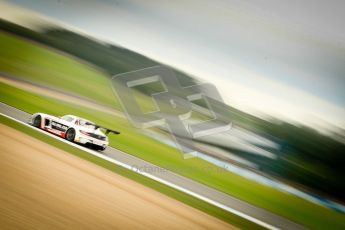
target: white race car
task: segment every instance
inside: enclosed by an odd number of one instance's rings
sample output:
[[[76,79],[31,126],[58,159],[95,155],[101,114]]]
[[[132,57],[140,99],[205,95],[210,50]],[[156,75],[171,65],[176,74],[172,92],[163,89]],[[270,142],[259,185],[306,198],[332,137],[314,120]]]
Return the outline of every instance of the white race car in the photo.
[[[38,128],[42,129],[66,139],[69,141],[79,143],[96,150],[104,151],[109,144],[107,134],[112,133],[117,134],[121,134],[117,131],[111,130],[79,117],[71,115],[66,115],[61,117],[57,117],[50,115],[42,113],[36,113],[32,115],[30,123],[34,126]],[[105,135],[101,130],[101,129],[105,130]]]

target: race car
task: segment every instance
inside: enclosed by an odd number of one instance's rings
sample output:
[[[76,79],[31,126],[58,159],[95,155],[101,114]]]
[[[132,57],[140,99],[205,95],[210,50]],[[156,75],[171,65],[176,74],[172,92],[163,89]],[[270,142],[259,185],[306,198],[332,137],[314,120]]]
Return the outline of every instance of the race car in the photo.
[[[71,115],[65,115],[61,117],[58,117],[42,113],[33,114],[29,123],[36,127],[57,135],[70,141],[82,144],[93,149],[102,151],[105,150],[109,143],[107,135],[110,133],[119,134],[121,133],[98,125],[86,119]],[[101,130],[105,130],[104,134]]]

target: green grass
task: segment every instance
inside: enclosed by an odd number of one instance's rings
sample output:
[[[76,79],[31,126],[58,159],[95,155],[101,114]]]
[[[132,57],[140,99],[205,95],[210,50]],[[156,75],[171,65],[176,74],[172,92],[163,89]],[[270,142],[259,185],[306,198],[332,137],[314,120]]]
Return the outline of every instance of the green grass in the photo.
[[[0,123],[1,123],[18,130],[53,146],[72,154],[85,160],[89,161],[120,175],[130,179],[173,198],[202,211],[240,228],[245,229],[262,229],[262,227],[230,213],[184,193],[174,189],[155,181],[129,170],[92,155],[79,149],[43,134],[26,126],[3,116],[0,116]]]
[[[101,72],[89,66],[71,58],[52,51],[46,48],[40,47],[33,43],[19,39],[0,31],[0,42],[7,45],[1,45],[0,54],[0,71],[10,75],[54,88],[63,90],[67,92],[71,92],[99,102],[115,108],[120,108],[118,103],[112,92],[108,77]]]
[[[0,84],[1,89],[0,96],[1,101],[31,113],[38,112],[38,111],[56,115],[73,114],[81,116],[111,128],[121,131],[121,135],[110,137],[110,144],[114,147],[152,163],[219,190],[255,205],[263,208],[311,228],[318,229],[330,228],[334,229],[345,228],[345,216],[332,210],[327,209],[291,195],[283,193],[274,189],[244,178],[232,173],[223,171],[211,164],[197,158],[184,160],[181,154],[173,148],[160,143],[143,135],[127,123],[125,119],[118,118],[105,113],[53,99],[41,96],[18,89],[4,84]],[[32,53],[30,59],[37,59],[36,62],[32,62],[28,72],[16,70],[18,72],[13,72],[17,62],[21,61],[20,57],[13,54],[7,51],[6,55],[11,57],[12,68],[2,68],[10,62],[5,58],[1,57],[2,62],[0,65],[0,71],[4,72],[8,71],[12,74],[18,74],[22,76],[30,75],[29,80],[35,79],[35,73],[39,72],[40,68],[49,69],[45,66],[42,55],[49,55],[49,62],[55,62],[53,58],[55,54],[61,61],[61,66],[71,68],[75,67],[71,64],[68,65],[63,62],[77,63],[78,68],[84,68],[91,72],[96,72],[95,78],[101,74],[87,66],[53,52],[6,35],[1,35],[0,41],[9,43],[9,47],[13,47],[12,43],[23,46],[29,46]],[[86,82],[94,87],[106,92],[104,85],[107,82],[100,84],[98,80],[89,78],[83,79],[81,75],[74,75],[73,78],[78,78],[80,82]],[[70,89],[63,85],[58,85],[61,89],[92,98],[96,100],[102,100],[96,95],[92,95],[92,91],[85,93],[85,91],[80,89],[82,92],[74,91],[77,89]],[[42,75],[40,79],[41,83],[49,85],[51,81],[51,75]],[[62,74],[55,74],[54,77],[60,77]],[[67,69],[63,68],[66,74],[70,71]],[[45,50],[37,52],[36,48]],[[58,67],[54,71],[61,72]],[[24,58],[23,62],[29,61]],[[100,97],[105,97],[106,93]],[[13,52],[18,51],[14,48]]]

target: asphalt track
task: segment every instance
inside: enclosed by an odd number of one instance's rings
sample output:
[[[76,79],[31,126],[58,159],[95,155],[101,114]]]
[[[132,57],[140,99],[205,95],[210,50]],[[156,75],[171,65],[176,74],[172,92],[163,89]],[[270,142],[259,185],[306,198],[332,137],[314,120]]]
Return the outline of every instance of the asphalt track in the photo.
[[[123,166],[129,166],[129,169],[151,178],[152,179],[159,181],[169,186],[189,194],[205,201],[242,217],[269,229],[305,229],[304,227],[293,222],[287,219],[260,208],[256,207],[238,199],[209,187],[182,176],[176,174],[172,172],[130,155],[109,146],[102,154],[105,158],[113,159],[113,162]],[[27,123],[29,121],[31,114],[25,112],[0,102],[0,112],[19,121]],[[100,153],[92,150],[87,150],[92,154],[100,156]],[[137,169],[153,169],[148,173]],[[65,139],[59,138],[62,142]]]

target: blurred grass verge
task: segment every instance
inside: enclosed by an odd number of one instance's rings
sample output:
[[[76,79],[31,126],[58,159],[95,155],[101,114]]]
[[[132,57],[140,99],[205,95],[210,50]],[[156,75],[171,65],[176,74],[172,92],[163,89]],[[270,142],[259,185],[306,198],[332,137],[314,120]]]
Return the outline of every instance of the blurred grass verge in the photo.
[[[160,143],[143,135],[129,125],[126,120],[79,105],[65,102],[18,89],[5,84],[0,84],[1,90],[0,96],[1,101],[30,113],[43,112],[56,115],[71,114],[81,116],[111,128],[120,130],[122,135],[110,137],[111,146],[147,161],[214,188],[240,199],[314,229],[340,229],[345,228],[345,219],[344,215],[296,197],[265,186],[232,173],[228,172],[219,173],[218,167],[197,158],[184,160],[179,152],[173,148]],[[0,61],[0,72],[20,77],[40,84],[65,90],[120,110],[116,99],[112,94],[109,81],[101,72],[73,59],[32,43],[25,41],[4,33],[0,33],[0,44],[6,44],[5,49],[1,50]]]

